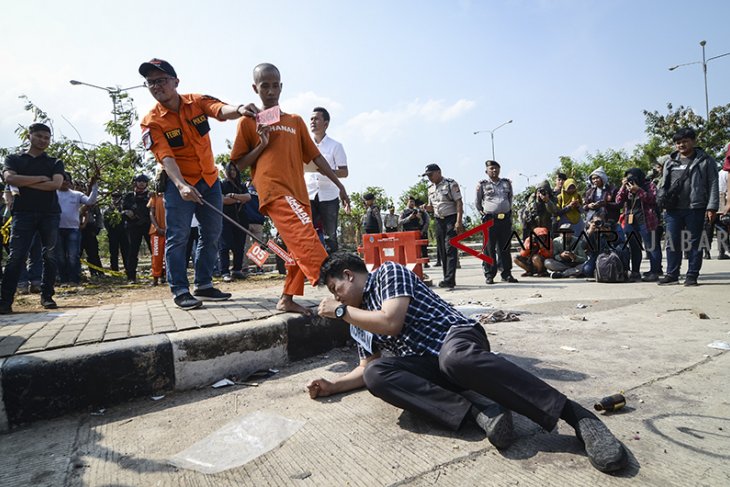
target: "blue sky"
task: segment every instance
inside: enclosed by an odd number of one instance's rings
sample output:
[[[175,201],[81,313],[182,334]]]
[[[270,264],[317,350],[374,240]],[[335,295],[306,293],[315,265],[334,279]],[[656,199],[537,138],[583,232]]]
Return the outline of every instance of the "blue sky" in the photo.
[[[495,132],[495,156],[518,190],[526,185],[525,173],[534,182],[556,167],[560,155],[580,157],[591,151],[632,147],[645,139],[643,109],[664,111],[667,102],[686,105],[704,115],[704,88],[701,64],[668,71],[670,65],[701,60],[700,40],[707,40],[707,57],[730,52],[727,20],[730,16],[730,2],[722,1],[439,1],[271,1],[153,2],[132,0],[113,4],[67,0],[14,2],[3,6],[3,42],[0,48],[0,146],[16,145],[14,127],[31,122],[17,96],[25,93],[55,119],[56,133],[76,138],[64,115],[90,143],[105,139],[102,123],[110,117],[111,102],[102,90],[68,84],[70,78],[104,86],[132,86],[142,81],[136,71],[140,63],[156,56],[170,61],[179,73],[180,91],[210,94],[234,104],[258,101],[251,88],[251,70],[258,62],[272,62],[280,68],[284,82],[281,109],[308,117],[312,106],[325,105],[333,115],[329,134],[346,146],[351,174],[344,182],[350,191],[361,191],[368,185],[382,186],[394,199],[417,180],[425,165],[434,162],[461,184],[469,204],[491,151],[489,134],[472,135],[475,130],[491,129],[510,119],[515,121]],[[730,103],[730,60],[729,56],[707,63],[710,106]],[[225,140],[234,138],[235,122],[214,123],[212,137],[216,152],[225,152]],[[144,88],[131,91],[141,115],[151,107],[154,101]]]

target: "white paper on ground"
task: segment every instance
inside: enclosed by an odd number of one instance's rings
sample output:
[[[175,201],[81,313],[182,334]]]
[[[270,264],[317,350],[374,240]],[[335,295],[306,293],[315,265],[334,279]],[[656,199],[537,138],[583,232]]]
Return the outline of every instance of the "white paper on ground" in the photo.
[[[212,474],[243,465],[280,445],[294,434],[304,425],[304,421],[293,420],[261,411],[257,411],[229,422],[219,429],[168,460],[170,464],[182,468],[190,469],[207,474]]]
[[[717,340],[707,345],[708,347],[717,349],[722,350],[730,350],[730,344],[727,342]]]

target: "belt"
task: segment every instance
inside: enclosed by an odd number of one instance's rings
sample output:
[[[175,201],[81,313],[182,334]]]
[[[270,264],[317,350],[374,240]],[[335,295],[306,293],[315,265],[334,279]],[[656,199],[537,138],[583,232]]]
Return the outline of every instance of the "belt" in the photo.
[[[511,210],[510,212],[502,213],[485,213],[484,216],[485,218],[502,220],[505,219],[509,219],[511,216]]]

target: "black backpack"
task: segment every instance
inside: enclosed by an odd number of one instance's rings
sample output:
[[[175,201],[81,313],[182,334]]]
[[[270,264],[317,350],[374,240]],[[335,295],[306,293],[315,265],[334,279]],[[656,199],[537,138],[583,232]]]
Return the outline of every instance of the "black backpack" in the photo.
[[[601,253],[597,256],[595,268],[595,278],[597,282],[611,283],[624,282],[626,279],[626,272],[621,257],[614,251]]]

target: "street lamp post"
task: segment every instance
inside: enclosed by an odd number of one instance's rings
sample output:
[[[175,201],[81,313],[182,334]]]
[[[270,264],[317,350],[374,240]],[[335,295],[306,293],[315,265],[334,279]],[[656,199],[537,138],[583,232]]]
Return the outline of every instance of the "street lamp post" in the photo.
[[[495,159],[494,140],[494,132],[505,125],[509,124],[513,122],[513,120],[509,120],[509,121],[503,123],[495,128],[491,130],[481,130],[473,132],[474,136],[475,135],[482,133],[487,132],[489,133],[491,138],[492,156],[492,160],[497,160]]]
[[[527,186],[529,189],[530,185],[530,179],[539,175],[536,174],[528,175],[521,173],[519,173],[519,176],[525,177],[527,180]]]
[[[715,59],[730,55],[730,52],[725,53],[717,56],[714,56],[710,58],[706,58],[705,49],[706,42],[707,41],[703,40],[699,43],[702,48],[702,61],[698,61],[680,64],[667,68],[671,71],[684,66],[696,64],[702,64],[703,69],[704,81],[705,100],[706,108],[706,123],[710,124],[709,123],[709,98],[708,94],[707,73],[707,63]]]
[[[144,87],[144,85],[138,85],[125,88],[120,88],[119,86],[113,87],[104,87],[80,81],[76,80],[70,80],[70,84],[75,85],[82,85],[106,91],[112,100],[113,104],[113,115],[114,123],[117,124],[118,99],[121,93],[127,91],[138,88]],[[118,136],[115,134],[115,145],[118,145]]]

